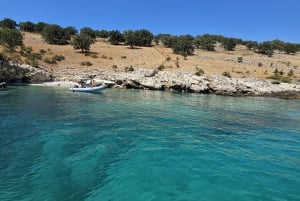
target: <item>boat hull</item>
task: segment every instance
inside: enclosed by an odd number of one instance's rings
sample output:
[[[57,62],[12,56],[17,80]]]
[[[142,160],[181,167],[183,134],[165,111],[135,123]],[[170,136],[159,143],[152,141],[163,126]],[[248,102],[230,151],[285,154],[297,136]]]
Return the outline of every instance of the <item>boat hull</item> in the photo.
[[[94,93],[103,91],[106,87],[107,86],[96,86],[98,87],[93,87],[79,88],[73,87],[75,88],[71,88],[68,90],[75,92],[90,92]]]

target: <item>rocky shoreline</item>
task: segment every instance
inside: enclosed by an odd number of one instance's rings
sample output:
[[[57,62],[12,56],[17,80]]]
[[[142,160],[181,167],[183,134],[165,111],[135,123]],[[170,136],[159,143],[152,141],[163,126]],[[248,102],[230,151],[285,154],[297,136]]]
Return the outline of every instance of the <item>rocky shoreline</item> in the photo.
[[[133,68],[126,71],[99,71],[95,74],[89,73],[93,76],[98,79],[111,81],[115,83],[114,87],[157,90],[166,90],[182,92],[212,94],[234,96],[273,96],[283,98],[300,98],[300,83],[280,83],[269,80],[264,80],[256,78],[230,78],[218,75],[208,75],[198,76],[185,72],[173,72],[160,71],[156,69]],[[18,82],[35,83],[59,81],[67,82],[69,83],[76,82],[85,77],[90,76],[86,74],[88,73],[80,72],[75,75],[66,73],[65,75],[60,75],[63,79],[56,78],[50,73],[40,68],[36,68],[26,65],[13,64],[8,67],[2,67],[0,70],[0,80],[8,82]]]
[[[209,75],[197,76],[189,73],[179,72],[173,73],[162,71],[152,70],[140,68],[135,68],[134,71],[128,72],[104,72],[98,76],[99,78],[112,81],[123,87],[130,88],[144,89],[161,90],[169,90],[183,92],[213,94],[235,96],[274,96],[284,98],[300,98],[300,84],[281,83],[273,82],[270,80],[265,80],[254,78],[229,78],[224,76],[214,75]]]

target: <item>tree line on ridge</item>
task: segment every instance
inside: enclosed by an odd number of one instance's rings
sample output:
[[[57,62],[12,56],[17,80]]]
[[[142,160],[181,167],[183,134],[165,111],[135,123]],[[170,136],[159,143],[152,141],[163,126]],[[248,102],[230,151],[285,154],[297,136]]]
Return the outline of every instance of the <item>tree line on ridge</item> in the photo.
[[[238,38],[226,37],[221,35],[205,34],[196,36],[186,35],[175,36],[170,34],[159,34],[155,35],[148,30],[144,29],[136,30],[128,30],[121,32],[118,30],[94,30],[89,27],[82,27],[79,32],[76,28],[71,26],[65,27],[55,24],[50,24],[42,22],[34,23],[29,21],[17,23],[13,19],[5,18],[0,21],[0,44],[13,51],[17,46],[21,46],[23,43],[23,37],[20,31],[36,33],[40,33],[45,41],[50,44],[65,45],[70,44],[76,49],[80,50],[83,52],[89,52],[91,44],[95,43],[97,37],[102,38],[106,38],[113,45],[125,44],[132,48],[139,47],[150,47],[153,43],[158,44],[162,44],[166,47],[171,48],[175,54],[179,54],[183,56],[193,55],[194,49],[200,49],[208,51],[215,51],[217,43],[220,43],[225,50],[229,51],[233,51],[237,45],[243,45],[254,52],[259,54],[263,54],[271,57],[275,50],[282,51],[288,54],[294,54],[300,50],[300,44],[284,42],[280,40],[267,41],[263,42],[251,41],[245,41]]]

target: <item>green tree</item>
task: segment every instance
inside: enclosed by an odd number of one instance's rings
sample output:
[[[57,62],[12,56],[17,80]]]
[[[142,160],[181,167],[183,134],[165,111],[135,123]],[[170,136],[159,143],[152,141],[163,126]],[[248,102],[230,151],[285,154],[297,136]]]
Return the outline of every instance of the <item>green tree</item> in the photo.
[[[49,26],[49,24],[42,22],[37,22],[39,23],[35,24],[34,28],[34,32],[38,33],[42,33],[44,29],[48,24]]]
[[[257,49],[258,53],[268,55],[266,56],[272,57],[272,56],[274,52],[274,47],[272,42],[268,41],[261,43],[259,43]]]
[[[139,30],[135,30],[137,31],[129,30],[128,30],[123,33],[126,44],[131,46],[132,49],[134,45],[139,46],[151,46],[152,41],[154,37],[152,33],[150,31],[143,29]]]
[[[192,55],[194,51],[193,38],[193,37],[189,35],[184,35],[186,36],[182,36],[176,37],[176,41],[173,46],[172,48],[174,53],[176,54],[180,54],[185,57],[188,55]]]
[[[198,48],[209,51],[213,51],[215,50],[215,46],[216,42],[209,34],[204,34],[206,35],[198,36],[196,37],[194,41],[194,43],[196,47],[197,48]]]
[[[6,29],[0,29],[0,44],[1,44],[10,49],[10,50],[14,50],[17,46],[19,46],[23,44],[23,37],[21,33],[17,30],[13,29],[9,29],[5,28]]]
[[[80,34],[84,34],[89,36],[94,39],[96,38],[96,34],[94,30],[92,28],[86,27],[84,27],[80,29]]]
[[[223,42],[224,49],[228,51],[233,51],[236,46],[236,41],[232,38],[225,38],[225,40]]]
[[[117,45],[122,42],[124,42],[124,38],[120,31],[116,30],[112,31],[110,31],[109,36],[109,42],[113,45]]]
[[[109,36],[109,31],[105,30],[96,30],[95,33],[97,37],[102,38],[108,38]]]
[[[76,28],[72,26],[67,26],[69,27],[64,28],[65,32],[67,33],[69,37],[76,35],[78,31],[77,30]]]
[[[254,52],[257,48],[258,44],[256,41],[244,41],[243,45],[245,45],[246,46],[248,50],[253,50]]]
[[[20,22],[19,25],[20,30],[28,32],[34,32],[34,30],[35,24],[29,21],[25,21],[27,22]]]
[[[46,25],[42,33],[42,37],[44,38],[47,43],[52,44],[57,44],[61,45],[68,44],[68,40],[70,40],[70,38],[69,34],[66,32],[67,31],[58,25]]]
[[[150,31],[143,29],[139,30],[138,30],[134,32],[134,34],[137,40],[136,41],[136,45],[141,46],[151,46],[152,41],[154,37],[153,35]]]
[[[132,49],[135,47],[133,46],[137,44],[136,39],[137,41],[135,34],[136,33],[132,30],[126,30],[128,31],[124,31],[123,35],[126,43],[128,46],[129,44]]]
[[[96,41],[93,38],[86,34],[78,34],[80,35],[76,35],[72,40],[71,45],[72,45],[74,49],[80,49],[82,53],[83,52],[89,52],[91,44],[92,44]]]
[[[8,18],[4,18],[4,19],[0,21],[0,28],[15,29],[16,29],[17,25],[16,21],[13,20]]]
[[[162,42],[165,47],[172,48],[174,45],[176,41],[176,37],[169,34],[160,34],[156,37],[158,37],[161,42]]]
[[[294,54],[298,51],[297,46],[296,44],[289,43],[285,43],[283,47],[283,50],[288,54]]]
[[[286,44],[282,41],[277,39],[272,41],[271,42],[274,50],[277,49],[275,50],[283,51],[284,49],[284,45]]]

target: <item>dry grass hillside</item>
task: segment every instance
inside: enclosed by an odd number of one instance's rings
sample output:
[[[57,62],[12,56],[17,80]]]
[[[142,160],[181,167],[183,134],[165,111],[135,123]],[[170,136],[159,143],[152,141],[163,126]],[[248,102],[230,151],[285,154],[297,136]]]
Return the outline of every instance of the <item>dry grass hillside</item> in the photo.
[[[207,74],[221,74],[226,71],[230,73],[232,77],[254,77],[265,78],[272,75],[276,67],[279,71],[283,71],[285,76],[292,69],[294,73],[294,80],[300,80],[300,51],[295,55],[288,55],[282,52],[275,52],[272,58],[267,56],[254,53],[243,46],[237,46],[235,51],[225,51],[218,45],[215,52],[211,52],[200,50],[195,50],[194,55],[189,56],[185,59],[179,55],[173,54],[171,48],[166,48],[161,45],[155,45],[152,47],[144,47],[132,49],[124,45],[115,46],[111,45],[103,39],[97,39],[97,42],[91,46],[90,54],[86,55],[81,53],[70,45],[60,46],[46,44],[39,34],[24,33],[24,43],[26,47],[32,47],[34,52],[39,53],[41,49],[47,52],[43,55],[43,59],[39,63],[45,68],[56,74],[57,76],[62,77],[66,75],[74,74],[78,71],[89,73],[96,73],[103,70],[122,70],[129,67],[157,68],[163,64],[165,71],[182,71],[194,73],[200,68]],[[44,58],[50,58],[55,55],[63,55],[66,59],[54,64],[49,64],[44,62]],[[82,66],[82,62],[90,62],[92,66]],[[242,57],[242,62],[238,63],[238,57]]]

